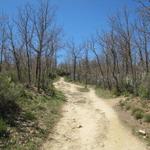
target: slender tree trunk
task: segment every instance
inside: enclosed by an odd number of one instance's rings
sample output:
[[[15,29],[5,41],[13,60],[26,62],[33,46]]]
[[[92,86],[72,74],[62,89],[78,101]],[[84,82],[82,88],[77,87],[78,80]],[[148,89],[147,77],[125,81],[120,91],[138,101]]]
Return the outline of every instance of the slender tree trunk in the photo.
[[[74,59],[73,72],[73,79],[75,82],[76,78],[76,58],[77,60],[76,56]]]

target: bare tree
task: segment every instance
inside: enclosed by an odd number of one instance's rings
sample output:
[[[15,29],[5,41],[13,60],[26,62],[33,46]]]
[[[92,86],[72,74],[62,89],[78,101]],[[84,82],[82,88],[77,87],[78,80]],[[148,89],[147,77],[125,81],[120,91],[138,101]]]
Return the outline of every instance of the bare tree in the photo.
[[[13,28],[10,24],[9,26],[9,34],[10,48],[11,53],[12,52],[14,59],[16,67],[18,79],[20,82],[22,79],[21,70],[21,66],[20,51],[23,49],[24,43],[17,44],[15,43],[20,43],[18,41],[16,42],[14,34]]]
[[[31,6],[30,5],[26,5],[25,8],[19,10],[18,13],[19,14],[18,21],[15,22],[17,22],[17,26],[21,36],[22,43],[24,43],[24,48],[26,52],[27,60],[27,66],[28,78],[28,82],[30,86],[31,84],[31,80],[32,82],[31,75],[31,52],[30,43],[31,43],[34,31],[34,27],[32,23],[31,22],[30,14],[32,13],[31,8]]]
[[[6,27],[6,23],[7,21],[6,16],[2,15],[0,18],[0,72],[2,72],[2,67],[4,54],[4,50],[6,50],[6,43],[8,39],[7,31]]]
[[[77,63],[77,59],[80,57],[81,51],[80,47],[77,47],[74,42],[75,41],[71,41],[71,42],[67,44],[67,46],[69,49],[71,53],[72,60],[73,64],[73,78],[74,82],[76,79],[76,75]]]
[[[47,47],[47,46],[52,39],[51,38],[51,34],[50,34],[52,30],[53,26],[54,9],[51,7],[50,6],[48,1],[40,1],[39,7],[38,10],[33,10],[32,18],[32,22],[34,25],[34,32],[32,42],[30,44],[31,46],[37,54],[36,74],[36,78],[38,87],[38,91],[40,90],[41,86],[41,76],[42,68],[41,61],[42,55],[45,50]]]

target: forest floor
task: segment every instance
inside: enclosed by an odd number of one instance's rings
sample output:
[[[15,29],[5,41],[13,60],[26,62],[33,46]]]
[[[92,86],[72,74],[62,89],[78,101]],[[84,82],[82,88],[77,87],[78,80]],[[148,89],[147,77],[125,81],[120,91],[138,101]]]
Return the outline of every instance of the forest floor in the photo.
[[[71,83],[65,82],[63,78],[56,82],[55,87],[60,90],[66,95],[67,101],[62,109],[62,117],[55,127],[53,131],[49,136],[47,140],[40,149],[45,150],[74,150],[146,150],[148,149],[144,143],[140,141],[137,137],[132,134],[132,130],[124,125],[120,120],[117,112],[113,109],[113,105],[107,103],[103,98],[99,98],[95,93],[95,89],[90,88],[89,92],[88,90],[83,92],[78,89],[82,87]]]

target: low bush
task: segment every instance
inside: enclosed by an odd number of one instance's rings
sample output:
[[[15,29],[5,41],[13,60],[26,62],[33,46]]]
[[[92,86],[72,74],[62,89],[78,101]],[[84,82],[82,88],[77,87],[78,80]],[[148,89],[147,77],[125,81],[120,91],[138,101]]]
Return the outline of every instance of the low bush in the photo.
[[[123,102],[122,99],[119,103],[120,106],[123,107],[125,106],[124,100]]]
[[[144,115],[144,111],[140,108],[133,108],[132,113],[133,116],[138,120],[138,119],[142,119]]]
[[[61,69],[57,69],[56,72],[58,76],[69,76],[70,74],[71,73],[64,71],[66,70]]]
[[[35,120],[36,118],[34,114],[30,112],[25,112],[24,117],[26,120]]]
[[[134,113],[134,117],[138,120],[138,119],[142,119],[144,115],[142,111],[137,111]]]
[[[5,121],[1,118],[0,119],[0,138],[4,137],[6,135],[7,129],[7,125]]]
[[[89,89],[87,88],[79,88],[77,89],[81,92],[89,92]]]
[[[69,77],[67,76],[64,78],[66,82],[72,82],[73,80]]]
[[[124,95],[133,94],[134,92],[134,87],[131,79],[127,79],[129,80],[125,80],[123,83],[122,87],[122,91],[121,89],[122,93],[126,94]]]
[[[150,99],[150,76],[146,76],[142,81],[139,87],[138,91],[138,95],[143,98],[146,99]]]
[[[4,118],[8,117],[9,115],[10,119],[13,115],[15,116],[19,113],[20,109],[16,102],[24,95],[24,90],[22,86],[18,84],[16,84],[13,82],[12,82],[11,78],[8,78],[10,77],[0,75],[0,82],[1,80],[0,85],[0,116]]]
[[[131,107],[128,103],[125,108],[127,109],[125,110],[130,110],[131,108]]]
[[[98,96],[106,99],[109,99],[114,97],[114,93],[113,93],[109,90],[108,89],[106,90],[100,87],[96,87],[95,91]]]
[[[144,116],[144,121],[150,123],[150,113],[146,114]]]
[[[132,109],[132,115],[133,115],[138,111],[142,112],[144,111],[140,108],[136,108],[136,107]]]

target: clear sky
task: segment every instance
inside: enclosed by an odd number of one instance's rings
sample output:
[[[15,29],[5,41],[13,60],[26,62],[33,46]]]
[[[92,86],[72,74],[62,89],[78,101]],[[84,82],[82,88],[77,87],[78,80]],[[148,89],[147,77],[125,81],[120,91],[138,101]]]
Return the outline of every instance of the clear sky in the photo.
[[[108,27],[107,22],[107,17],[122,9],[124,6],[128,6],[130,11],[133,13],[136,7],[136,0],[50,0],[53,5],[54,3],[57,7],[57,22],[61,25],[63,26],[66,40],[67,39],[72,38],[78,43],[83,40],[87,38],[97,30],[105,29]],[[22,6],[24,3],[29,2],[36,3],[36,0],[0,0],[0,11],[2,11],[11,16],[15,16],[15,15],[17,11],[17,7]]]

